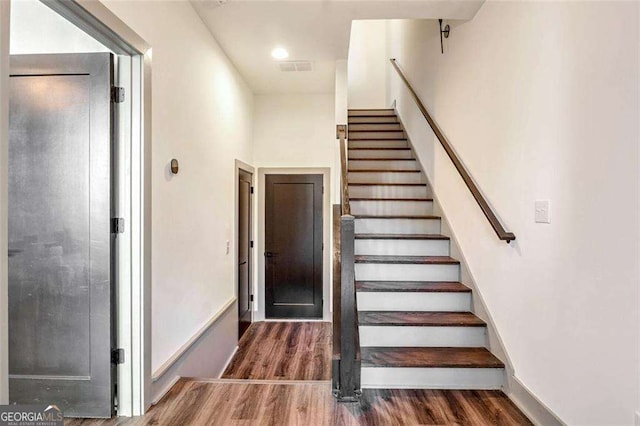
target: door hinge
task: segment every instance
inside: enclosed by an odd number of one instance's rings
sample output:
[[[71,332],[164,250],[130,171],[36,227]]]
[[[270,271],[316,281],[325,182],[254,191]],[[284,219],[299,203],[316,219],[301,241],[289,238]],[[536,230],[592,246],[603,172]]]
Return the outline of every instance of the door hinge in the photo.
[[[120,348],[112,350],[111,359],[112,364],[124,364],[125,360],[125,356],[124,349]]]
[[[113,86],[111,90],[111,101],[114,103],[123,103],[125,100],[125,90],[123,87]]]
[[[251,186],[250,191],[251,194],[254,194],[254,188],[255,187]]]
[[[124,233],[125,231],[125,222],[124,218],[112,218],[111,227],[111,233],[114,234]]]
[[[254,246],[254,241],[250,241],[250,248],[253,248]]]
[[[252,293],[250,296],[250,301],[253,302],[254,300],[254,296]]]

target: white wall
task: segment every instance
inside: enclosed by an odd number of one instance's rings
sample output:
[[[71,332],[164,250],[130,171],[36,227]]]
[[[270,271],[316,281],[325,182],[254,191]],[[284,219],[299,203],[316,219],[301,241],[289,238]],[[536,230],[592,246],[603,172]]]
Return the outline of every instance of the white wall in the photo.
[[[348,105],[350,109],[385,108],[389,107],[386,97],[387,59],[387,20],[356,20],[352,22],[348,59]]]
[[[252,131],[253,95],[188,2],[105,1],[108,7],[152,46],[153,137],[152,148],[152,331],[152,367],[155,371],[172,356],[235,296],[233,255],[234,249],[234,180],[235,158],[252,164]],[[172,157],[180,161],[180,173],[175,176],[170,175],[168,167]],[[230,353],[234,348],[221,346],[214,350]],[[230,253],[226,253],[226,241],[231,242]]]
[[[335,197],[333,182],[339,179],[335,153],[338,147],[336,139],[336,98],[333,94],[324,94],[255,95],[254,115],[254,165],[260,169],[270,168],[272,173],[282,172],[289,168],[288,173],[303,173],[302,168],[315,170],[307,173],[323,173],[329,168],[329,181],[325,185],[325,216],[329,216],[331,210],[329,205]],[[328,318],[330,294],[330,263],[329,251],[325,251],[325,264],[325,318]],[[256,286],[263,286],[262,258],[257,258],[255,274],[257,278]],[[330,247],[330,219],[325,217],[325,247]],[[259,204],[256,223],[259,228],[263,222],[263,206]],[[258,319],[262,319],[264,314],[263,300],[258,296]],[[261,239],[264,229],[258,233],[258,244],[256,253],[262,253]],[[263,194],[260,180],[257,187],[259,200]],[[256,294],[260,296],[263,288],[256,288]]]
[[[332,167],[331,179],[335,180],[334,154],[337,143],[335,137],[335,94],[293,94],[291,95],[256,95],[254,115],[254,144],[255,149],[254,162],[256,167]]]
[[[10,35],[10,2],[0,1],[0,253],[6,253],[8,249],[7,243],[8,239],[7,228],[7,214],[8,182],[7,178],[8,142],[9,63]],[[9,400],[8,391],[8,287],[7,276],[8,260],[7,256],[0,256],[0,404],[8,404]]]
[[[107,48],[38,0],[13,0],[11,10],[11,54],[47,53],[109,52]]]
[[[513,363],[516,377],[567,424],[594,425],[632,425],[639,400],[638,338],[640,334],[638,313],[639,253],[639,97],[638,2],[489,2],[467,23],[454,23],[442,56],[436,21],[393,21],[390,26],[390,50],[459,153],[476,180],[517,240],[510,245],[500,242],[394,73],[388,87],[432,183]],[[552,200],[551,224],[534,224],[534,202],[537,198]]]

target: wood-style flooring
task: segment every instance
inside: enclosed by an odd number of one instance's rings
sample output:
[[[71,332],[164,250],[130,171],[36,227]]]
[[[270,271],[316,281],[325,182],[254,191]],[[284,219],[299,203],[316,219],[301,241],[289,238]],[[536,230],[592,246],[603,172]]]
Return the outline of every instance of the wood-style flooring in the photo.
[[[148,425],[173,426],[195,426],[218,425],[338,426],[463,425],[530,425],[531,423],[501,391],[397,390],[383,390],[365,389],[359,404],[339,404],[332,396],[330,379],[331,323],[309,322],[280,323],[253,323],[241,340],[238,352],[230,364],[222,379],[181,379],[158,404],[154,406],[142,417],[103,420],[89,419],[66,419],[65,424],[71,426],[144,426]]]
[[[325,322],[258,322],[252,324],[243,336],[239,343],[239,349],[221,378],[238,379],[285,380],[331,380],[331,323]]]
[[[257,425],[334,426],[369,425],[373,426],[418,425],[531,425],[529,421],[501,391],[385,390],[364,390],[360,404],[340,404],[332,397],[329,383],[310,382],[260,381],[212,381],[180,380],[166,396],[143,417],[130,419],[94,420],[71,420],[65,423],[70,426],[90,425],[95,426],[125,425],[130,426],[155,425],[197,426],[204,425]]]

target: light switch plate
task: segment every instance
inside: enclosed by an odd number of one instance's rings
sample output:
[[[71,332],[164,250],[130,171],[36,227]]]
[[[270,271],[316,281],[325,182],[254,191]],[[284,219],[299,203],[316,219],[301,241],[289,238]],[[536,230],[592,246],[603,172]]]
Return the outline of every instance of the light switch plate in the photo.
[[[536,200],[534,204],[535,204],[535,223],[550,223],[550,200]]]

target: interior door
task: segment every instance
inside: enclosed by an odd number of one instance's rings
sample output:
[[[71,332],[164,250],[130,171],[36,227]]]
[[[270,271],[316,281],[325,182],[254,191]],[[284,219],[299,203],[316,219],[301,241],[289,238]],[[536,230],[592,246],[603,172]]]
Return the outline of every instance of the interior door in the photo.
[[[21,55],[11,57],[9,160],[9,391],[11,404],[56,404],[68,417],[112,417],[116,369],[111,359],[114,342],[114,236],[111,232],[111,218],[113,214],[112,178],[113,161],[111,88],[113,81],[113,56],[108,53],[91,54]]]
[[[244,170],[239,170],[238,225],[238,304],[239,326],[239,339],[251,324],[252,318],[251,314],[252,302],[251,279],[251,221],[252,175]]]
[[[322,211],[323,175],[293,175],[266,175],[265,212],[266,271],[265,312],[267,318],[322,318],[323,302],[323,258],[322,254],[323,234]]]

